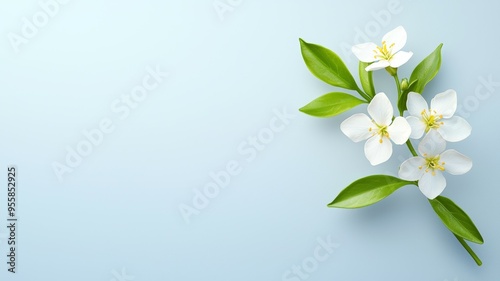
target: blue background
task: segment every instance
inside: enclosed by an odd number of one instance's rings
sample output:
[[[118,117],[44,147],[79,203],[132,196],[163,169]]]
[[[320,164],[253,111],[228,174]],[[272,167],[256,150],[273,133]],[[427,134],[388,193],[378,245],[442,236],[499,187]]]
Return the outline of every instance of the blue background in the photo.
[[[499,170],[497,110],[500,101],[498,35],[498,6],[495,2],[449,1],[283,1],[209,0],[193,1],[69,1],[49,7],[53,14],[44,18],[43,1],[2,1],[0,12],[0,116],[1,137],[0,158],[5,183],[7,165],[18,166],[18,274],[7,273],[7,228],[0,227],[0,280],[101,280],[105,281],[198,280],[436,280],[498,280],[500,256],[498,187],[495,178]],[[448,186],[442,195],[450,197],[470,215],[485,238],[485,245],[471,245],[485,264],[479,268],[435,215],[425,197],[413,185],[403,188],[378,204],[359,210],[330,209],[325,206],[348,184],[358,178],[375,173],[396,174],[398,166],[408,153],[405,147],[398,147],[390,161],[373,168],[363,156],[362,144],[353,143],[339,131],[339,124],[354,112],[364,112],[364,106],[334,118],[320,119],[301,114],[297,109],[322,94],[336,90],[311,76],[301,58],[298,38],[336,50],[355,74],[358,61],[345,49],[365,38],[378,43],[386,32],[402,24],[409,35],[404,50],[415,52],[410,62],[400,69],[400,77],[408,77],[413,67],[440,44],[444,42],[442,70],[425,90],[427,99],[451,87],[457,91],[462,114],[474,128],[471,136],[463,142],[448,145],[473,158],[474,168],[464,176],[447,176]],[[67,152],[87,140],[82,131],[98,129],[102,121],[112,123],[113,131],[104,135],[84,158],[59,180],[53,168],[55,162],[65,166]],[[122,98],[149,76],[148,68],[170,73],[125,116]],[[184,217],[180,208],[193,205],[196,194],[215,181],[209,174],[226,170],[228,163],[238,172],[224,179],[229,184],[198,203],[204,207]],[[374,75],[378,88],[394,98],[394,83],[383,70]],[[19,45],[11,43],[12,36],[23,36],[24,18],[41,26]],[[0,218],[7,218],[5,187],[0,194]],[[323,240],[335,245],[330,252],[321,247],[321,261],[314,255]],[[488,89],[481,81],[490,79],[496,82]],[[255,148],[251,143],[254,137],[262,140]],[[304,274],[290,273],[296,265]]]

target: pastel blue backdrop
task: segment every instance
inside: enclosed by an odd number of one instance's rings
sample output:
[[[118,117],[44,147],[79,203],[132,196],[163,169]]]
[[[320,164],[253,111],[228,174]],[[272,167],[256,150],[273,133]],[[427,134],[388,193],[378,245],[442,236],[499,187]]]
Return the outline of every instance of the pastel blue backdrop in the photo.
[[[412,280],[417,281],[499,280],[500,254],[499,190],[496,181],[499,169],[498,140],[500,136],[496,122],[500,100],[498,6],[497,2],[384,0],[378,1],[257,1],[235,0],[170,1],[73,1],[26,0],[2,2],[0,10],[0,164],[4,184],[0,196],[0,280],[144,281],[163,280]],[[336,90],[313,77],[302,62],[298,38],[334,49],[354,73],[358,64],[347,48],[366,39],[376,42],[388,31],[402,24],[409,34],[405,50],[415,52],[411,61],[400,69],[400,77],[408,77],[413,67],[440,44],[444,42],[442,70],[426,89],[426,99],[451,87],[458,92],[460,113],[473,127],[472,135],[463,142],[449,145],[474,159],[474,169],[462,176],[447,176],[448,186],[444,193],[468,212],[484,236],[485,245],[471,245],[485,264],[479,268],[434,214],[429,204],[417,188],[408,185],[374,206],[357,210],[328,209],[325,205],[353,180],[375,173],[396,174],[398,166],[407,155],[406,147],[398,147],[390,161],[373,168],[364,157],[362,144],[353,143],[339,131],[339,124],[352,113],[366,110],[362,107],[329,120],[302,115],[297,109],[320,95]],[[6,167],[11,164],[18,166],[17,274],[7,272]],[[375,73],[377,89],[395,98],[392,78],[382,71]]]

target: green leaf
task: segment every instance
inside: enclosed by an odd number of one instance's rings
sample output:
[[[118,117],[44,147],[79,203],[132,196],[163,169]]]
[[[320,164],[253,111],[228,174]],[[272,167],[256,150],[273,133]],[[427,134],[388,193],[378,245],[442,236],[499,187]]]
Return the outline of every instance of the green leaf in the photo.
[[[482,261],[481,260],[470,247],[465,240],[461,237],[455,234],[454,235],[460,243],[466,250],[474,260],[478,266],[480,266],[482,265]]]
[[[359,75],[362,87],[366,94],[372,98],[374,97],[376,93],[375,92],[372,75],[373,75],[373,71],[366,71],[365,68],[371,63],[360,62],[359,63]]]
[[[331,85],[347,89],[356,90],[360,90],[353,77],[344,63],[338,55],[332,51],[322,46],[308,43],[301,39],[299,39],[303,58],[309,70],[319,79]]]
[[[439,196],[434,199],[429,201],[434,210],[448,229],[452,232],[458,236],[475,243],[483,244],[483,238],[474,224],[467,214],[451,200],[443,196]]]
[[[416,92],[415,89],[416,86],[419,80],[418,79],[411,82],[406,90],[404,90],[398,102],[398,110],[399,108],[400,112],[404,112],[406,109],[407,111],[407,98],[409,93],[412,92]]]
[[[410,82],[417,81],[413,91],[419,93],[423,93],[425,86],[435,77],[439,70],[441,65],[441,51],[443,44],[441,43],[436,49],[421,62],[419,63],[413,71],[410,77]]]
[[[361,208],[375,203],[385,198],[401,187],[406,185],[415,184],[415,182],[407,181],[392,176],[384,175],[374,175],[359,179],[352,183],[339,193],[339,194],[327,207],[348,208]]]
[[[319,117],[329,117],[337,115],[355,107],[361,104],[366,102],[355,97],[349,94],[344,93],[340,92],[333,92],[324,95],[314,100],[308,104],[298,110],[312,116]]]

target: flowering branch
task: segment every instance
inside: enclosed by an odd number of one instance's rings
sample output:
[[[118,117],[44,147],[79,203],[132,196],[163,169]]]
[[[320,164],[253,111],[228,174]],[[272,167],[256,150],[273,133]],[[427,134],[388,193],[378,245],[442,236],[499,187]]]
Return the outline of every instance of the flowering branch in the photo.
[[[318,117],[329,117],[338,115],[364,103],[368,103],[367,109],[368,115],[361,113],[354,114],[342,122],[340,128],[343,133],[354,142],[366,141],[364,145],[365,156],[372,165],[378,165],[387,161],[392,155],[392,143],[399,145],[406,144],[413,157],[409,158],[400,165],[397,177],[385,175],[373,175],[356,180],[344,189],[338,195],[328,206],[342,208],[358,208],[368,206],[385,198],[401,187],[415,184],[429,201],[432,207],[443,223],[454,235],[479,266],[483,263],[465,241],[482,244],[483,238],[472,221],[464,211],[449,199],[440,195],[446,187],[444,172],[454,175],[464,174],[472,168],[472,162],[469,158],[453,149],[445,150],[448,142],[462,141],[470,135],[471,127],[465,119],[454,115],[457,107],[457,93],[453,90],[448,90],[435,96],[431,101],[430,108],[422,95],[426,86],[438,73],[441,63],[441,43],[434,51],[415,67],[409,79],[399,80],[397,69],[410,60],[414,53],[401,51],[407,40],[406,30],[400,26],[383,36],[381,47],[371,42],[353,46],[352,51],[360,61],[358,70],[361,84],[360,88],[348,69],[338,55],[327,48],[300,40],[302,55],[308,68],[316,77],[330,85],[357,92],[362,99],[357,98],[348,93],[334,92],[323,95],[300,109],[304,113]],[[376,93],[371,72],[384,68],[393,77],[396,84],[398,116],[394,117],[392,103],[384,92]],[[419,144],[417,153],[410,139],[422,139]]]

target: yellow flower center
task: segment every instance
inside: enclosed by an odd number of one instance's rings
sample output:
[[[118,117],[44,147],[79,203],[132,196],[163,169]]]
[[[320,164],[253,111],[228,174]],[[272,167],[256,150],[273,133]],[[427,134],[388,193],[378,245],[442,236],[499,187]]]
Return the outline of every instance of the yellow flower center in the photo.
[[[444,162],[440,162],[440,155],[432,157],[427,157],[427,154],[424,154],[424,158],[426,162],[425,166],[425,172],[431,172],[433,176],[436,174],[434,170],[445,171],[445,167],[444,167],[446,163]],[[420,169],[423,169],[424,167],[422,166],[417,167]]]
[[[445,123],[439,120],[443,118],[443,115],[438,115],[436,111],[434,110],[429,110],[429,111],[424,109],[421,113],[422,119],[426,127],[425,130],[426,134],[429,130],[439,128],[440,126],[444,124]]]
[[[372,120],[373,124],[376,126],[375,131],[373,127],[369,128],[369,130],[372,134],[372,136],[379,135],[380,135],[380,139],[379,142],[382,143],[383,143],[383,139],[384,137],[389,138],[389,134],[387,130],[387,126],[378,125],[375,121]]]
[[[377,49],[373,51],[375,52],[374,58],[376,59],[383,60],[387,60],[387,61],[391,60],[394,55],[392,52],[392,48],[394,47],[395,43],[393,43],[389,46],[387,46],[386,41],[383,41],[382,43],[382,47],[377,46]]]

